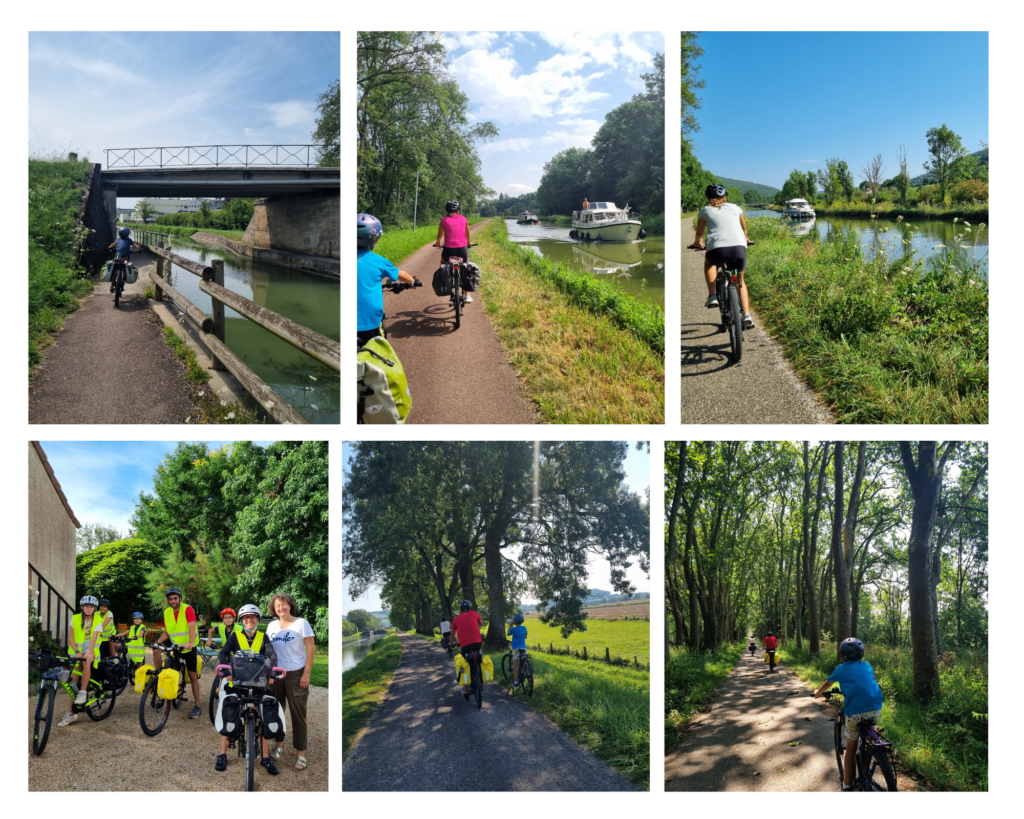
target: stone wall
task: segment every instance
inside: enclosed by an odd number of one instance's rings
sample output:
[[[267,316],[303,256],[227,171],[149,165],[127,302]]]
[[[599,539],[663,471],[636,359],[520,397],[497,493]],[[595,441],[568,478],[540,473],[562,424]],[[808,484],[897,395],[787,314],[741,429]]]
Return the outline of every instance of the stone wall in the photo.
[[[78,210],[78,216],[81,223],[90,233],[84,236],[79,248],[79,262],[93,274],[102,267],[106,259],[107,249],[114,238],[103,195],[101,166],[97,163],[91,166]]]
[[[286,267],[335,279],[340,278],[340,259],[303,254],[263,247],[257,247],[227,238],[218,234],[211,234],[200,231],[189,237],[194,241],[209,245],[220,247],[237,255],[258,260],[262,260]]]
[[[301,254],[340,259],[340,196],[329,192],[316,193],[258,199],[254,204],[254,214],[243,237],[243,242],[254,247],[288,251]]]

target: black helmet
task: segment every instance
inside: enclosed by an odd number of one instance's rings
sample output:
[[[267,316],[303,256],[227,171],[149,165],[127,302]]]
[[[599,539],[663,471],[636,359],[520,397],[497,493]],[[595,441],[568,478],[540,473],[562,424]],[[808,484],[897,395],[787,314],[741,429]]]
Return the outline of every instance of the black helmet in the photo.
[[[450,200],[445,204],[445,209],[448,214],[452,214],[458,212],[460,209],[460,203],[456,200]]]
[[[109,607],[110,605],[110,601],[106,598],[102,598],[98,601],[100,606],[105,606]]]
[[[459,606],[460,612],[464,612],[468,611],[472,609],[472,603],[468,600],[462,600]]]
[[[170,587],[165,593],[165,597],[168,597],[172,595],[176,595],[180,598],[182,598],[182,593],[180,589],[176,587]]]
[[[719,184],[712,184],[707,186],[705,193],[707,199],[727,197],[727,191],[725,187]]]
[[[773,637],[774,636],[773,632],[769,631],[767,636],[769,637]]]
[[[857,638],[852,637],[844,640],[839,647],[839,654],[846,660],[860,660],[865,655],[865,649],[863,643]]]

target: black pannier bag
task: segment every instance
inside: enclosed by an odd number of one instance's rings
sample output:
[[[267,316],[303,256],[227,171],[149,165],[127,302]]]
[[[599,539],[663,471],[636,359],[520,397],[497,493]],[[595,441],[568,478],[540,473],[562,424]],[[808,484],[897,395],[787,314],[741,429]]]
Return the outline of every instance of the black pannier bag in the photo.
[[[450,296],[453,290],[452,275],[452,267],[448,264],[442,264],[435,272],[433,276],[432,285],[435,295],[439,297]]]
[[[99,669],[102,681],[106,690],[115,690],[127,683],[128,668],[118,657],[109,657],[102,660],[99,665]]]
[[[241,702],[239,696],[234,693],[225,693],[222,686],[215,722],[215,727],[218,733],[231,739],[236,739],[240,736],[242,727],[241,718]]]
[[[264,695],[260,704],[260,712],[263,729],[263,734],[266,739],[280,742],[284,740],[286,727],[280,703],[274,696]]]
[[[478,266],[470,262],[466,262],[461,267],[461,283],[462,289],[466,292],[475,292],[478,287],[481,275]]]

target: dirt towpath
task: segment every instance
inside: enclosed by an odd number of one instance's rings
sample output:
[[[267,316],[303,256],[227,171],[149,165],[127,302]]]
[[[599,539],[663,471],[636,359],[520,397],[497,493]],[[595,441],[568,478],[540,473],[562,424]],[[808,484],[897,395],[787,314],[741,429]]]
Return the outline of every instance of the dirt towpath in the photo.
[[[691,217],[682,220],[681,293],[681,423],[762,424],[826,424],[835,422],[827,409],[794,372],[784,356],[781,347],[762,329],[755,304],[751,311],[756,327],[743,333],[743,354],[739,365],[732,362],[728,334],[721,330],[719,310],[704,308],[707,292],[703,271],[703,254],[685,247],[694,242],[695,232]]]
[[[137,283],[126,286],[119,307],[114,308],[108,282],[97,282],[78,310],[68,316],[53,345],[45,351],[30,388],[29,403],[29,422],[33,424],[160,424],[183,423],[186,417],[196,411],[181,375],[184,369],[164,343],[162,322],[147,308],[143,296],[148,278],[146,271],[155,265],[155,257],[145,252],[132,255],[140,271]]]
[[[840,783],[833,747],[833,724],[804,685],[783,666],[770,675],[760,648],[753,659],[746,650],[717,693],[709,711],[698,716],[682,740],[665,759],[665,791],[838,791]]]
[[[403,652],[401,662],[376,714],[352,747],[342,770],[343,791],[635,791],[635,786],[570,740],[554,725],[496,684],[486,684],[482,709],[463,698],[461,687],[455,684],[454,665],[436,643],[401,634]]]
[[[388,339],[397,351],[406,373],[414,404],[406,423],[427,424],[539,424],[539,415],[506,359],[503,349],[484,311],[483,297],[479,292],[471,294],[474,301],[464,309],[459,330],[454,330],[454,313],[448,299],[435,296],[431,284],[434,272],[440,264],[440,249],[426,245],[397,266],[423,281],[423,287],[407,290],[397,295],[385,291],[384,301]],[[485,223],[471,226],[472,234]]]

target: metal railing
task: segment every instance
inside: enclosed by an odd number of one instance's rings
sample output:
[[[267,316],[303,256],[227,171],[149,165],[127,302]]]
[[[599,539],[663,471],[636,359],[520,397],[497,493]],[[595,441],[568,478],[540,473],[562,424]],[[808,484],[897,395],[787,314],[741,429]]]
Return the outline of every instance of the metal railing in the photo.
[[[67,636],[71,617],[74,612],[74,608],[29,562],[30,578],[33,573],[38,579],[38,583],[32,584],[35,594],[36,612],[42,623],[44,628],[61,646],[66,647],[67,643]],[[43,597],[45,586],[45,607]],[[63,622],[61,616],[63,612]]]
[[[192,168],[215,167],[317,167],[324,152],[324,145],[219,145],[105,149],[107,170],[122,168]]]

